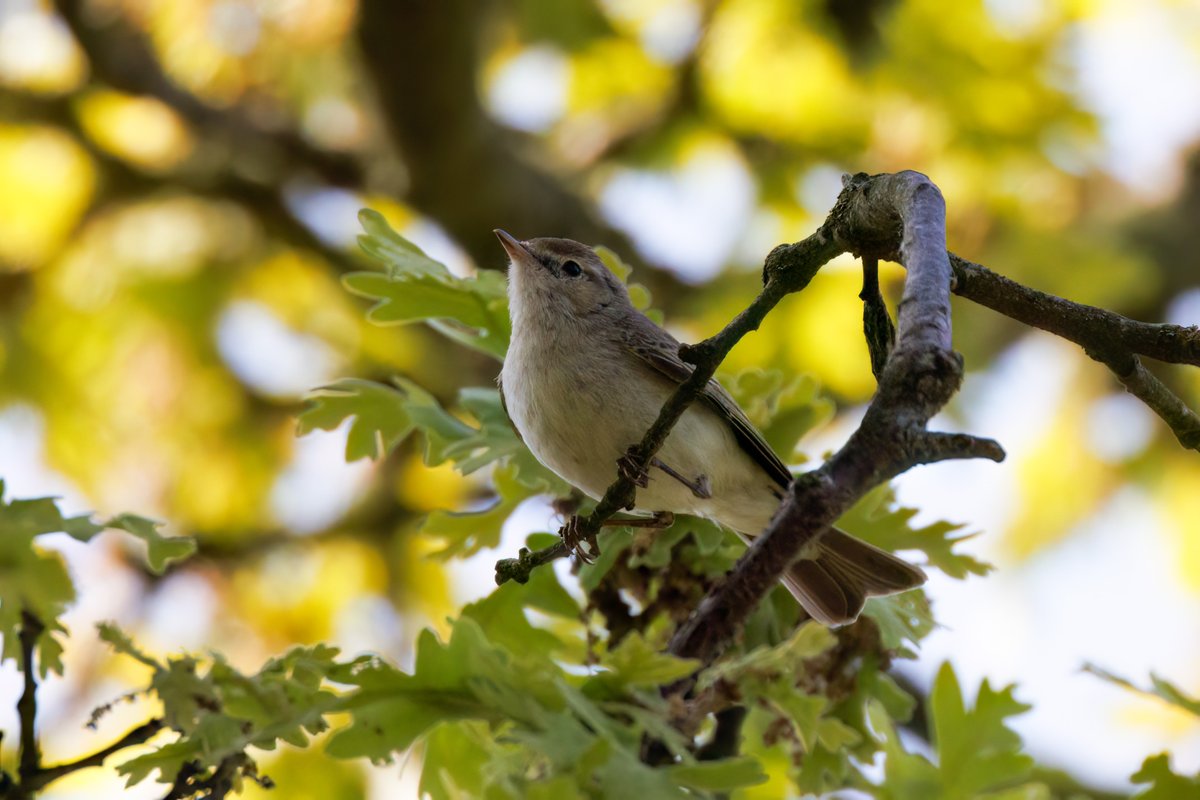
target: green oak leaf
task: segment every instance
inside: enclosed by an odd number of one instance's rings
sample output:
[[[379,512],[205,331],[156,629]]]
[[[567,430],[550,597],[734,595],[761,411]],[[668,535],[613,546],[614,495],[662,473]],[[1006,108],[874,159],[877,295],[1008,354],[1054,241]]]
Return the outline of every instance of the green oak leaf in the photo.
[[[403,378],[395,378],[395,387],[360,379],[344,379],[311,392],[307,399],[307,407],[298,417],[298,434],[303,435],[316,429],[334,430],[347,419],[352,419],[346,446],[346,461],[353,461],[363,458],[376,459],[389,453],[412,432],[419,429],[426,438],[426,464],[435,465],[445,461],[445,451],[451,444],[471,435],[472,428],[445,411],[433,396],[416,384]]]
[[[62,644],[56,637],[67,632],[58,619],[76,599],[75,588],[61,555],[38,544],[38,537],[63,532],[84,543],[107,529],[121,529],[145,541],[148,547],[148,562],[152,571],[159,574],[172,562],[186,557],[196,550],[196,542],[188,537],[163,537],[157,530],[158,523],[131,514],[122,514],[104,523],[96,523],[87,515],[68,517],[63,515],[55,498],[41,498],[4,500],[4,483],[0,480],[0,661],[20,658],[19,634],[24,611],[32,615],[44,626],[34,645],[38,670],[43,677],[51,672],[62,673]]]
[[[916,529],[911,523],[918,510],[902,507],[897,504],[894,489],[886,484],[871,491],[837,521],[839,526],[859,537],[890,552],[905,550],[921,550],[926,556],[929,564],[938,568],[951,577],[962,579],[969,574],[986,575],[993,567],[969,555],[954,552],[956,546],[972,538],[977,534],[954,535],[964,526],[939,521]]]
[[[197,543],[192,537],[165,537],[157,530],[163,523],[133,514],[125,513],[112,518],[104,523],[104,527],[122,530],[144,541],[147,546],[147,563],[153,573],[161,575],[172,563],[186,559],[197,551]]]
[[[378,212],[364,208],[358,216],[365,233],[359,237],[360,247],[370,256],[385,265],[387,272],[354,272],[343,277],[343,284],[351,293],[376,301],[367,314],[369,320],[379,325],[400,324],[423,321],[455,341],[499,359],[503,359],[511,335],[504,275],[486,270],[474,277],[462,278],[455,276],[443,265],[425,255],[418,247],[395,232]]]
[[[702,791],[725,792],[766,782],[768,777],[757,759],[747,756],[741,756],[717,761],[688,764],[682,764],[671,767],[668,771],[673,780],[688,788]]]
[[[1163,753],[1147,758],[1138,771],[1130,779],[1135,784],[1150,784],[1133,796],[1136,800],[1177,800],[1200,797],[1200,775],[1188,777],[1177,774],[1171,769],[1169,753]]]

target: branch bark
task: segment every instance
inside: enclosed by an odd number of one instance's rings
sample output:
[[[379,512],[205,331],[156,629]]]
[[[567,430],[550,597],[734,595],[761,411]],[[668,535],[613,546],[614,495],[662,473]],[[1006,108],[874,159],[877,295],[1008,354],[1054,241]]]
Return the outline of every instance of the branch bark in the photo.
[[[127,732],[114,743],[85,757],[59,765],[41,768],[21,781],[20,789],[29,795],[33,795],[52,782],[82,769],[101,766],[107,758],[129,747],[144,743],[165,727],[162,719],[153,719]]]
[[[20,744],[18,774],[19,780],[23,784],[27,778],[37,773],[40,768],[40,752],[38,747],[36,731],[37,701],[36,695],[37,689],[35,653],[37,639],[44,631],[44,626],[40,619],[26,609],[21,611],[21,625],[18,636],[22,659],[21,666],[23,677],[23,692],[17,704],[20,730]]]
[[[1183,447],[1200,451],[1200,418],[1176,395],[1142,365],[1140,355],[1164,362],[1200,366],[1200,327],[1139,322],[1104,309],[1076,303],[1026,287],[956,255],[949,254],[955,277],[955,293],[1021,322],[1057,335],[1081,346],[1089,357],[1106,365],[1129,392],[1139,398],[1167,424]]]
[[[938,189],[922,174],[906,172],[890,175],[850,177],[825,226],[838,249],[868,258],[885,258],[902,262],[908,272],[899,309],[895,349],[884,367],[877,391],[858,430],[827,463],[795,480],[776,517],[723,582],[708,595],[691,619],[676,632],[669,649],[675,655],[709,663],[731,642],[750,613],[802,551],[870,489],[915,465],[951,458],[986,457],[999,462],[1005,455],[996,442],[958,434],[928,433],[926,423],[960,387],[962,360],[951,348],[950,290],[952,274],[945,246],[944,202]],[[685,690],[691,685],[685,681],[675,688]]]

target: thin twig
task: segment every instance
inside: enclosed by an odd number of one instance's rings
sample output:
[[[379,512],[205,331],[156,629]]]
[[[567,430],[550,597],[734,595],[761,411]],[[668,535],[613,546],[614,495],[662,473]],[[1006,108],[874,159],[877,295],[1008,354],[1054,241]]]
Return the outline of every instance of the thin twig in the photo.
[[[869,352],[872,372],[877,381],[881,377],[895,343],[895,329],[880,289],[878,274],[878,258],[867,256],[862,259],[863,273],[863,286],[859,296],[863,303],[863,317],[864,333]]]
[[[1147,370],[1135,354],[1122,358],[1100,357],[1130,393],[1139,398],[1167,424],[1183,447],[1200,451],[1200,417],[1154,375]]]
[[[162,719],[153,719],[131,730],[111,745],[82,758],[59,765],[42,768],[21,782],[21,788],[29,794],[35,793],[50,783],[77,771],[88,768],[101,766],[107,758],[124,749],[144,743],[165,727]]]
[[[1183,447],[1200,451],[1200,417],[1142,365],[1139,355],[1170,363],[1200,365],[1200,327],[1140,322],[1104,309],[1077,303],[1029,288],[955,255],[949,254],[955,274],[955,293],[1016,320],[1059,336],[1080,345],[1088,356],[1108,366],[1129,392],[1140,399],[1168,425]]]
[[[1077,344],[1090,352],[1103,353],[1117,349],[1165,362],[1200,366],[1200,327],[1136,321],[1104,309],[1077,303],[1032,289],[951,253],[950,258],[955,278],[954,293],[1018,321],[1054,334]]]

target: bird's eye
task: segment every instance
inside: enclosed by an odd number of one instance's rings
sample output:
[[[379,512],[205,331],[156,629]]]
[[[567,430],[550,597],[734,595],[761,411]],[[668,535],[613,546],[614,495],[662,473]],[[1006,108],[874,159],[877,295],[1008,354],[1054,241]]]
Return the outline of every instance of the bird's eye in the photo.
[[[562,270],[568,277],[579,277],[582,273],[582,267],[574,260],[567,260],[562,265]]]

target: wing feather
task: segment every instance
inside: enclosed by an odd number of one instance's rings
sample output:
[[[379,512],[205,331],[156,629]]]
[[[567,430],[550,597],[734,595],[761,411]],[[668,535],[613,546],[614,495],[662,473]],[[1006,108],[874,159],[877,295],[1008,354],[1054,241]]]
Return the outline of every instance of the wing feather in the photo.
[[[751,422],[733,398],[714,378],[707,383],[700,398],[729,425],[742,449],[760,465],[781,488],[785,488],[793,481],[790,471]],[[695,367],[682,361],[678,354],[679,342],[669,333],[640,314],[636,323],[620,328],[620,335],[627,350],[665,378],[676,384],[681,384],[690,377]]]

